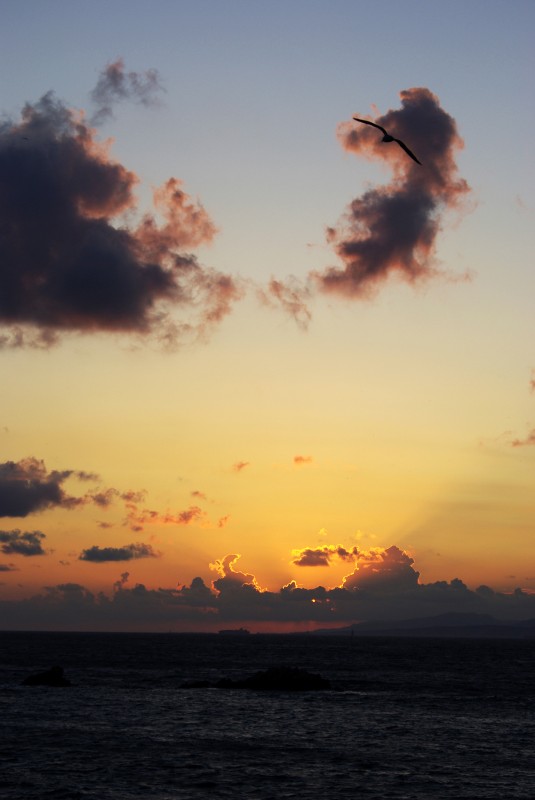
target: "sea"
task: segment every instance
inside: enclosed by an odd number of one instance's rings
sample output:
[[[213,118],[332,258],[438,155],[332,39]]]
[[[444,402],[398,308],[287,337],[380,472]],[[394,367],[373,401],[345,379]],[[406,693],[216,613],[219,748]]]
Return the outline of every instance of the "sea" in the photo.
[[[134,634],[0,632],[0,796],[5,800],[200,800],[206,798],[241,800],[340,800],[370,798],[381,800],[473,800],[533,800],[535,793],[535,640],[394,638],[308,635]],[[273,666],[296,666],[330,679],[332,690],[315,692],[274,692],[213,688],[180,688],[188,681],[239,679]],[[72,683],[71,687],[22,686],[25,677],[58,664]]]

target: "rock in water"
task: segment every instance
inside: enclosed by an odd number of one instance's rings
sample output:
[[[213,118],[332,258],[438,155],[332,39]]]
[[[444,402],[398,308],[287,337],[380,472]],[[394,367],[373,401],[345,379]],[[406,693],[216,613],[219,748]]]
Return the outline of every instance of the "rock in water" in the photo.
[[[271,667],[266,670],[257,672],[247,678],[239,680],[222,679],[215,684],[219,688],[235,688],[265,691],[310,691],[327,690],[331,688],[330,681],[317,674],[311,673],[304,669],[293,667]]]
[[[48,670],[28,676],[23,682],[23,685],[30,685],[35,686],[40,685],[57,687],[70,686],[72,685],[70,681],[65,678],[63,668],[59,666],[53,666]]]

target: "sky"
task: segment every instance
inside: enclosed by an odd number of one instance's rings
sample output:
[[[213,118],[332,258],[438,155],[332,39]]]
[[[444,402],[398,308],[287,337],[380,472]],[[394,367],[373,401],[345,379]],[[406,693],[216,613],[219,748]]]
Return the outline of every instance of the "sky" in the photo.
[[[0,629],[206,631],[243,626],[253,631],[291,631],[465,611],[521,620],[535,616],[535,324],[533,102],[535,7],[532,2],[387,2],[378,6],[356,0],[145,2],[4,2],[0,48]],[[353,118],[375,121],[407,146],[419,164],[399,144]]]

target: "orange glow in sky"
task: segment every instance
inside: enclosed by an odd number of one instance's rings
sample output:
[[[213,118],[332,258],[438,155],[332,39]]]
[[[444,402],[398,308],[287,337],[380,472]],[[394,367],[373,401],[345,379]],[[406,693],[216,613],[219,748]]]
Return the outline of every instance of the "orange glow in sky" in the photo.
[[[344,24],[326,7],[303,18],[288,8],[282,25],[279,11],[214,12],[214,36],[191,10],[169,6],[156,15],[136,9],[128,37],[111,9],[106,47],[123,38],[125,51],[95,65],[94,48],[82,49],[70,69],[62,46],[80,26],[70,11],[52,26],[44,9],[34,14],[51,36],[46,59],[37,51],[25,76],[18,68],[23,39],[1,50],[0,67],[14,78],[6,90],[0,141],[0,629],[213,630],[244,625],[253,630],[309,630],[361,622],[471,612],[518,620],[535,617],[535,411],[532,143],[520,137],[500,160],[513,112],[518,130],[534,129],[528,79],[531,48],[519,9],[497,65],[491,36],[476,40],[460,11],[449,9],[413,28],[396,8],[383,45],[386,62],[366,77],[353,55],[355,31],[366,59],[375,59],[379,11],[345,8]],[[354,116],[376,121],[417,153],[420,163]],[[484,23],[501,35],[504,21],[494,6]],[[481,127],[493,113],[498,84],[502,109],[482,138]],[[478,97],[468,93],[464,76],[469,66]],[[170,31],[186,31],[179,54]],[[88,11],[88,31],[101,25]]]

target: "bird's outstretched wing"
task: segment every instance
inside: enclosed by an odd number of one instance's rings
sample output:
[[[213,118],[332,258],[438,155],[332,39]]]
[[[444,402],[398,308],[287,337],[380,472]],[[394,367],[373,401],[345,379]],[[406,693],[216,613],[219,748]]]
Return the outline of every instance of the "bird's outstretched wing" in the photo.
[[[404,144],[404,142],[398,139],[394,139],[399,145],[414,161],[420,165],[421,165],[421,163],[408,147]]]
[[[421,163],[408,147],[400,140],[390,136],[386,130],[381,126],[371,121],[353,117],[354,120],[374,127],[382,131],[385,137],[390,137],[385,141],[394,141],[398,143],[401,148],[405,151],[410,158],[420,165]]]
[[[355,117],[353,117],[354,120],[365,124],[370,125],[382,131],[384,135],[388,135],[386,130],[381,126],[376,123],[372,122],[372,121],[360,119]]]

